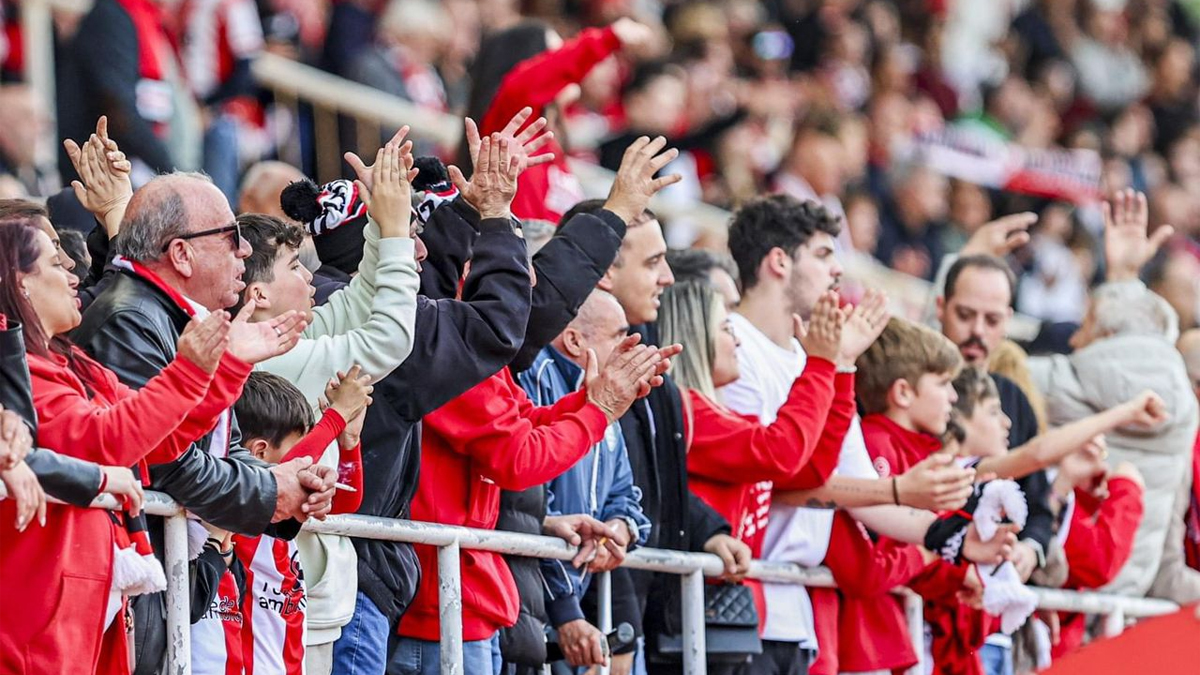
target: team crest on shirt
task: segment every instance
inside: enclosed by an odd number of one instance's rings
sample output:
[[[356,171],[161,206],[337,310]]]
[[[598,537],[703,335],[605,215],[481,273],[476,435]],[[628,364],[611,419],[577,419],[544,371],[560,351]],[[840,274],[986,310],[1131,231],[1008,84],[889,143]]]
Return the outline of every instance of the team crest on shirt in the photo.
[[[881,478],[886,478],[891,475],[890,464],[886,458],[882,456],[874,458],[873,467]]]

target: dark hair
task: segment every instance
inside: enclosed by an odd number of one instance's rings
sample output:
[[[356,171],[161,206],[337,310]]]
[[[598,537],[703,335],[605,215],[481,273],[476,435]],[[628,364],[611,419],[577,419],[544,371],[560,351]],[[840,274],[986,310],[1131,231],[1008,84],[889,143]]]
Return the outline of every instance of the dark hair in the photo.
[[[735,213],[729,231],[729,248],[739,271],[739,281],[743,292],[756,286],[758,282],[758,269],[763,259],[775,248],[780,248],[791,256],[817,232],[823,232],[835,237],[840,233],[840,219],[816,201],[801,201],[788,195],[772,195],[751,200]]]
[[[269,282],[274,280],[273,266],[281,248],[299,249],[304,240],[304,231],[298,226],[273,216],[262,214],[241,214],[236,219],[241,228],[241,236],[252,246],[252,254],[246,259],[243,280],[247,286],[256,282]]]
[[[943,294],[944,300],[949,300],[954,294],[959,277],[967,269],[973,269],[995,270],[1003,273],[1007,281],[1010,293],[1010,305],[1014,302],[1017,280],[1010,266],[1002,258],[985,254],[979,254],[962,257],[956,260],[950,268],[946,276]]]
[[[660,78],[665,77],[674,77],[680,80],[685,76],[679,66],[663,61],[648,61],[636,66],[630,78],[621,90],[621,96],[624,98],[644,91]]]
[[[472,74],[472,85],[466,114],[481,125],[504,78],[520,63],[547,50],[546,35],[550,25],[538,20],[525,20],[509,28],[486,37],[482,40]],[[460,145],[458,166],[470,167],[465,140]]]
[[[18,274],[32,274],[36,269],[38,260],[41,254],[37,236],[42,231],[31,217],[1,217],[0,222],[0,313],[22,325],[26,352],[44,358],[55,356],[64,358],[69,368],[88,389],[97,389],[103,378],[96,365],[81,354],[65,336],[49,336],[45,334],[39,315],[29,299],[20,291],[16,280]]]
[[[953,386],[957,395],[957,400],[953,406],[965,419],[973,416],[975,410],[986,398],[999,398],[998,388],[991,376],[983,368],[968,367],[963,369],[953,381]]]
[[[38,217],[45,217],[49,221],[49,213],[45,206],[28,200],[20,199],[4,199],[0,201],[0,221],[4,221],[20,219],[32,219]]]
[[[855,381],[855,391],[863,414],[885,413],[889,406],[888,394],[894,382],[903,379],[915,388],[921,376],[928,374],[957,376],[962,366],[962,358],[957,348],[948,338],[928,327],[893,316],[879,337],[855,362],[859,373]]]
[[[279,446],[292,433],[306,434],[314,424],[314,414],[310,405],[298,388],[284,378],[268,372],[256,371],[249,375],[241,395],[233,406],[244,442],[254,439],[264,439],[273,446]]]
[[[83,234],[76,230],[66,229],[55,229],[59,237],[61,250],[74,261],[76,277],[85,278],[91,265],[91,258],[86,246],[86,242]]]
[[[699,280],[709,282],[709,276],[714,269],[721,269],[725,271],[734,279],[738,278],[737,267],[730,255],[703,249],[672,249],[667,252],[666,259],[677,283],[687,280]]]
[[[582,214],[596,215],[603,209],[606,199],[587,199],[578,203],[566,212],[559,221],[559,227],[563,226],[576,216]],[[651,209],[647,208],[631,222],[626,225],[630,228],[640,226],[658,219],[656,214]],[[619,250],[612,265],[620,267],[622,263],[621,249]]]

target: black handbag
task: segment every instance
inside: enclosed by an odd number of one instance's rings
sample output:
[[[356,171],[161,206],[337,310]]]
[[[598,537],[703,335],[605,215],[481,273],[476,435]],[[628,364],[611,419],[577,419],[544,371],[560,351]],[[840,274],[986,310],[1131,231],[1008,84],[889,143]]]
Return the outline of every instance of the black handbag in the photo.
[[[751,657],[762,654],[762,644],[758,633],[759,619],[752,590],[748,586],[737,584],[705,585],[705,624],[707,661],[711,664],[738,664],[748,662]],[[683,653],[683,635],[668,635],[660,634],[657,639],[657,653],[662,656],[664,661],[681,662]]]

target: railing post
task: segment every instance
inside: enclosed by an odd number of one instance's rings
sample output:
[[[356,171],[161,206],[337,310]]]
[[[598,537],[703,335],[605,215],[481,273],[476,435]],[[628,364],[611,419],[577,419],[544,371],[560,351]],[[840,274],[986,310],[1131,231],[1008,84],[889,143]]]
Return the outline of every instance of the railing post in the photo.
[[[613,630],[612,605],[612,583],[611,572],[603,572],[597,576],[598,588],[598,627],[601,632],[606,635]],[[600,675],[609,675],[610,666],[606,665],[600,668]],[[610,654],[610,663],[612,658]]]
[[[704,579],[702,571],[695,570],[681,577],[682,595],[683,641],[683,657],[684,675],[707,675],[706,666],[706,643],[704,605]]]
[[[1125,612],[1121,607],[1115,607],[1112,612],[1104,616],[1103,628],[1104,636],[1109,638],[1118,636],[1125,630]]]
[[[168,667],[167,672],[173,675],[188,675],[191,671],[190,620],[190,589],[188,573],[187,517],[181,511],[166,518],[164,532],[167,588],[166,593],[168,634],[167,651]]]
[[[919,595],[907,590],[903,595],[905,614],[913,649],[917,659],[917,663],[907,671],[908,675],[922,675],[926,672],[925,667],[925,647],[924,632],[925,626],[923,616],[924,607],[923,598]]]
[[[439,602],[439,610],[441,632],[440,639],[440,675],[464,675],[463,666],[462,604],[461,595],[461,563],[459,542],[455,540],[449,544],[438,548]]]

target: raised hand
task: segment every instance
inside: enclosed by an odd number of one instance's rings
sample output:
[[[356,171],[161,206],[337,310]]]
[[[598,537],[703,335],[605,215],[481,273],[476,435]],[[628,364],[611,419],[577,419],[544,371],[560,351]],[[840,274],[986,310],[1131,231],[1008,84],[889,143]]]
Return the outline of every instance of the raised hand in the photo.
[[[651,140],[646,137],[640,137],[627,148],[604,207],[628,223],[643,213],[652,197],[664,188],[681,180],[682,175],[672,174],[655,179],[654,175],[678,156],[678,150],[673,148],[663,151],[667,141],[661,136]]]
[[[961,468],[954,461],[954,456],[948,453],[940,452],[929,456],[903,474],[896,477],[896,488],[900,503],[915,508],[937,512],[962,508],[972,493],[975,476],[975,470]]]
[[[1028,230],[1037,220],[1037,214],[1024,212],[1002,217],[984,224],[974,232],[959,253],[964,257],[972,255],[989,255],[1002,257],[1031,241]]]
[[[186,358],[211,376],[216,370],[222,357],[229,346],[231,325],[227,313],[220,311],[210,313],[204,320],[193,318],[185,328],[177,343],[177,355]]]
[[[127,205],[133,193],[130,177],[131,165],[115,141],[108,136],[106,116],[101,116],[98,120],[95,133],[81,146],[71,139],[64,140],[64,146],[80,180],[72,180],[72,187],[81,204],[103,223],[110,239],[116,236]]]
[[[869,288],[858,305],[851,310],[846,317],[842,332],[841,347],[837,362],[838,367],[852,367],[859,356],[873,344],[887,325],[890,317],[887,307],[887,296],[882,292]]]
[[[1130,424],[1146,428],[1155,427],[1169,420],[1170,415],[1162,398],[1152,391],[1145,391],[1121,406],[1124,413],[1124,424]]]
[[[1156,229],[1153,234],[1148,235],[1149,219],[1147,201],[1144,194],[1127,188],[1114,195],[1111,203],[1105,202],[1102,206],[1105,230],[1104,237],[1107,281],[1119,281],[1136,279],[1141,268],[1152,259],[1158,250],[1174,233],[1174,228],[1169,225],[1163,225]]]
[[[367,165],[356,153],[347,152],[342,156],[346,162],[355,172],[358,182],[366,186],[368,192],[374,188],[374,176],[373,171],[375,164]],[[409,182],[416,176],[411,159],[411,142],[406,143],[405,139],[410,129],[409,125],[405,125],[398,130],[385,146],[392,145],[399,147],[407,147],[410,160],[406,164]],[[377,164],[381,154],[377,152],[376,159]]]
[[[555,155],[551,152],[533,153],[554,138],[553,131],[545,131],[548,122],[542,116],[525,126],[533,112],[532,107],[525,107],[517,113],[499,133],[499,138],[509,140],[509,154],[518,160],[518,174],[528,168],[553,161]],[[464,125],[469,154],[474,170],[478,171],[482,140],[476,122],[470,118],[464,118]]]
[[[516,194],[518,177],[520,172],[519,159],[511,154],[512,143],[498,134],[493,134],[481,142],[472,178],[468,181],[457,166],[448,166],[450,178],[464,199],[480,213],[481,218],[510,218],[510,204]]]
[[[306,326],[306,321],[302,313],[293,310],[271,319],[251,323],[249,319],[257,305],[255,300],[250,300],[242,309],[230,324],[228,352],[236,358],[253,365],[287,352],[299,341]]]
[[[596,354],[590,349],[588,353],[585,384],[588,401],[600,408],[611,423],[619,419],[628,409],[643,389],[643,385],[656,376],[662,357],[658,349],[638,344],[640,336],[635,334],[624,339],[611,354],[603,369],[598,367]]]
[[[807,327],[796,315],[792,316],[797,337],[808,356],[820,358],[836,363],[842,348],[842,340],[845,316],[838,306],[838,296],[834,291],[828,291],[821,296],[814,307]]]
[[[655,30],[646,25],[629,18],[623,17],[615,21],[611,26],[612,31],[621,43],[623,48],[627,50],[639,50],[652,45],[656,38]]]
[[[410,218],[412,210],[412,196],[411,179],[415,177],[417,169],[413,169],[412,142],[400,144],[390,142],[377,152],[376,161],[371,167],[372,179],[370,184],[360,179],[356,181],[360,197],[379,226],[382,238],[410,237]]]

